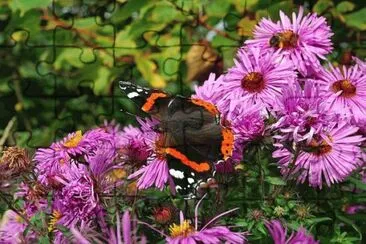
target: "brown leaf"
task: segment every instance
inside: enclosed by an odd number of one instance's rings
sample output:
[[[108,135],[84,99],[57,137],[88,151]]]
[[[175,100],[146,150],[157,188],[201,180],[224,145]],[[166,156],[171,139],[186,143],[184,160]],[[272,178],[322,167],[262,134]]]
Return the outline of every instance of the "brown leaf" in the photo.
[[[223,60],[211,46],[207,40],[202,40],[197,44],[193,45],[188,52],[186,57],[187,69],[187,81],[192,82],[190,81],[196,80],[202,82],[206,80],[211,72],[216,73],[216,75],[222,74],[223,70]]]

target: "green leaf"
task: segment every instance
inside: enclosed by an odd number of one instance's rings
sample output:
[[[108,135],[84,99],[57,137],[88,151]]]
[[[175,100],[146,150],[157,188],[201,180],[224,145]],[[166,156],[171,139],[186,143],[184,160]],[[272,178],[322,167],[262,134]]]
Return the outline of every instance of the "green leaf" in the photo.
[[[350,219],[343,215],[338,212],[336,212],[336,217],[343,222],[353,227],[353,228],[359,235],[359,239],[357,240],[362,240],[362,232],[356,224]]]
[[[110,74],[110,70],[103,66],[101,66],[98,71],[98,75],[94,83],[94,89],[93,89],[95,94],[98,95],[104,94],[106,92],[106,88],[107,88],[111,81],[109,79]]]
[[[333,219],[329,217],[321,217],[317,218],[313,218],[306,221],[310,224],[316,224],[322,222],[328,221],[332,221]]]
[[[248,17],[244,17],[238,22],[237,27],[238,27],[237,30],[239,36],[251,36],[253,35],[253,31],[257,23],[255,20],[252,20]]]
[[[113,23],[121,22],[128,18],[132,15],[132,13],[136,12],[149,3],[149,1],[143,0],[135,0],[131,1],[127,1],[127,3],[122,6],[119,10],[114,13],[111,19]]]
[[[115,41],[115,45],[118,47],[132,48],[136,48],[136,44],[134,40],[133,40],[129,34],[129,27],[128,29],[120,31],[117,35]]]
[[[236,9],[239,13],[243,13],[246,10],[254,10],[255,6],[257,5],[259,0],[248,0],[244,1],[240,0],[230,0],[230,2],[234,5]],[[222,2],[224,2],[223,0]]]
[[[329,0],[321,0],[319,1],[315,4],[313,8],[313,12],[316,12],[320,14],[324,12],[329,8],[333,7],[334,6],[333,1]]]
[[[166,84],[164,78],[163,80],[162,76],[156,73],[157,66],[154,62],[145,57],[140,56],[136,56],[135,60],[138,69],[141,73],[145,80],[149,81],[150,85],[155,88],[164,88]]]
[[[351,27],[358,29],[362,31],[366,30],[366,17],[365,19],[366,13],[366,8],[362,8],[362,9],[356,12],[350,13],[352,14],[345,15],[346,24]]]
[[[284,1],[273,4],[270,4],[268,8],[268,12],[270,16],[273,21],[279,20],[279,11],[280,11],[284,12],[287,16],[291,16],[291,14],[293,10],[293,3],[290,1]]]
[[[41,244],[47,244],[51,243],[49,237],[47,236],[40,236],[38,240],[38,243]]]
[[[354,184],[355,184],[355,185],[358,189],[365,190],[366,190],[366,184],[361,181],[355,178],[351,177],[350,176],[349,181]]]
[[[218,0],[214,0],[209,3],[206,8],[207,14],[211,17],[219,17],[221,18],[227,15],[230,5],[231,4],[227,1]]]
[[[175,20],[184,19],[180,12],[175,8],[175,6],[167,2],[160,2],[158,3],[153,5],[153,8],[145,14],[145,18],[156,23],[168,23]]]
[[[53,1],[51,0],[13,0],[10,4],[11,9],[14,11],[18,10],[22,11],[21,12],[22,17],[26,11],[36,8],[47,8],[47,6]]]
[[[355,4],[349,1],[343,1],[338,4],[337,4],[336,8],[338,12],[343,13],[352,11],[355,7]]]
[[[273,185],[280,185],[285,186],[286,184],[286,183],[283,179],[279,177],[275,177],[267,176],[265,179],[265,181]]]

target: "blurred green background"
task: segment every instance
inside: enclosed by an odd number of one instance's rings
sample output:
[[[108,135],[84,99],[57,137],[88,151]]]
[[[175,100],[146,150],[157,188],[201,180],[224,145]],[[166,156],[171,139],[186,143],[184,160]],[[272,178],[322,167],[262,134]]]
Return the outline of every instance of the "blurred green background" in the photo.
[[[304,5],[307,11],[313,11],[326,17],[335,34],[333,38],[335,50],[329,59],[335,64],[350,64],[352,54],[364,59],[366,55],[365,47],[366,11],[364,0],[354,1],[335,1],[323,0],[319,1],[221,0],[202,0],[158,1],[135,0],[131,1],[119,0],[112,1],[102,0],[0,0],[0,146],[16,144],[33,148],[49,145],[52,141],[63,136],[68,132],[78,129],[84,130],[103,123],[105,119],[110,120],[114,119],[121,124],[131,123],[135,119],[119,110],[123,109],[138,113],[133,106],[119,91],[117,79],[132,80],[141,85],[164,89],[172,93],[190,95],[193,85],[204,81],[210,72],[220,74],[233,64],[233,60],[236,50],[246,39],[251,38],[253,28],[262,17],[270,16],[273,20],[277,20],[281,9],[288,14],[297,10],[299,5]]]

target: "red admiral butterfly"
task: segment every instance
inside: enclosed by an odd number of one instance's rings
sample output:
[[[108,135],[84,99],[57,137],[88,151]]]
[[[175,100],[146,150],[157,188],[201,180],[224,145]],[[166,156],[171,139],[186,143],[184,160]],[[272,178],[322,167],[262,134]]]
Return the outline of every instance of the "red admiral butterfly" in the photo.
[[[176,185],[177,191],[183,194],[188,194],[198,186],[199,180],[206,179],[213,176],[215,169],[215,163],[221,159],[227,160],[232,155],[234,144],[234,137],[230,128],[223,126],[220,122],[220,113],[214,105],[201,99],[189,98],[181,96],[172,96],[160,90],[149,89],[138,86],[130,82],[120,81],[120,89],[132,100],[137,104],[141,110],[158,119],[160,122],[156,127],[152,129],[162,134],[163,141],[159,142],[159,146],[165,153],[167,158],[170,171]]]

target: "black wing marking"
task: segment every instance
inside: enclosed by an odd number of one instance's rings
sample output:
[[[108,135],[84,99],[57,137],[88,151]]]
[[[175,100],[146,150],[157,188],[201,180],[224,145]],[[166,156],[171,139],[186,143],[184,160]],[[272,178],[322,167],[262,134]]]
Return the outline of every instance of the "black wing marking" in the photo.
[[[130,99],[137,105],[139,109],[141,109],[143,105],[147,102],[147,100],[151,95],[151,94],[155,92],[167,94],[167,97],[163,98],[156,99],[154,105],[148,113],[151,115],[155,116],[156,118],[161,119],[161,118],[165,112],[167,107],[170,100],[170,95],[164,92],[160,91],[156,89],[151,89],[137,85],[131,82],[127,81],[119,81],[119,86],[120,88],[127,96]]]

